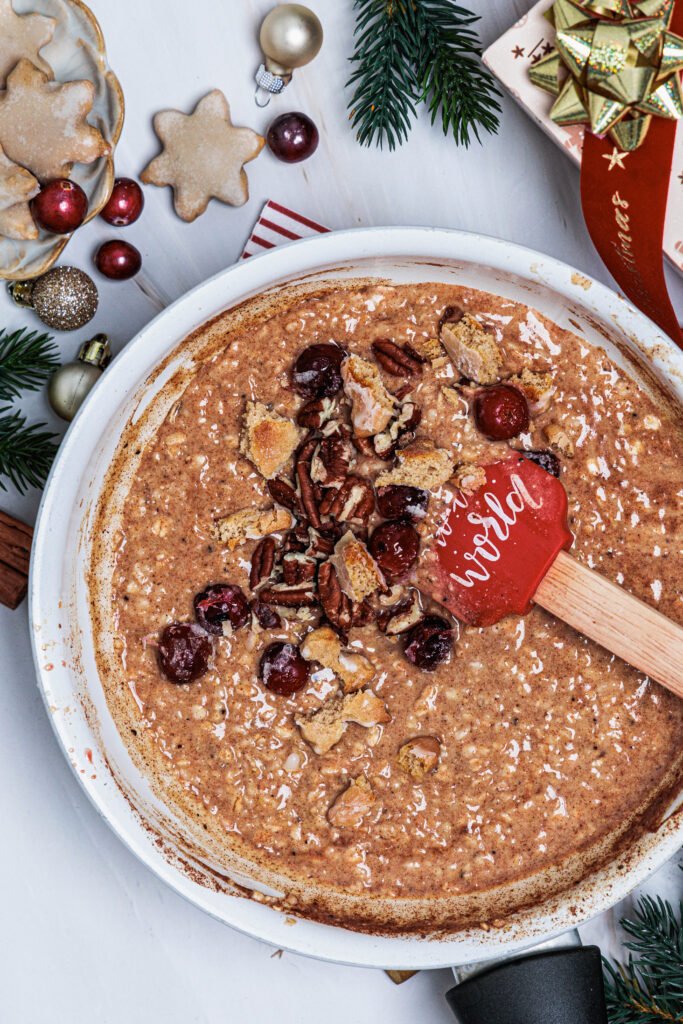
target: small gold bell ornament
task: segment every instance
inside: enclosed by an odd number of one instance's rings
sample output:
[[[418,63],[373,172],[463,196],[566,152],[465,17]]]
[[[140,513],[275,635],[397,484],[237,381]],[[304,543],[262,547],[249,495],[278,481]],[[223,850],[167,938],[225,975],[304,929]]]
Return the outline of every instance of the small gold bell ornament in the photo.
[[[265,57],[256,74],[257,89],[255,99],[258,106],[267,106],[272,94],[279,94],[290,81],[294,69],[306,65],[318,54],[323,41],[323,28],[316,14],[308,8],[300,4],[287,3],[277,5],[267,14],[262,23],[259,37],[260,45]]]
[[[98,334],[82,345],[78,353],[77,360],[59,367],[51,377],[48,387],[48,399],[55,413],[64,420],[71,421],[85,398],[99,378],[111,359],[111,352],[107,336],[103,334]]]

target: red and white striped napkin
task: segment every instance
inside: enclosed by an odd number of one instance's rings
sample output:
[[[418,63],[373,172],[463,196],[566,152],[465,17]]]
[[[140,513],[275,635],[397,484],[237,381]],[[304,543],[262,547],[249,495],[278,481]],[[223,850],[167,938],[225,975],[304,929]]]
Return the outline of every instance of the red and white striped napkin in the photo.
[[[269,199],[264,206],[242,253],[242,259],[262,254],[266,251],[286,242],[325,233],[331,230],[316,222]]]

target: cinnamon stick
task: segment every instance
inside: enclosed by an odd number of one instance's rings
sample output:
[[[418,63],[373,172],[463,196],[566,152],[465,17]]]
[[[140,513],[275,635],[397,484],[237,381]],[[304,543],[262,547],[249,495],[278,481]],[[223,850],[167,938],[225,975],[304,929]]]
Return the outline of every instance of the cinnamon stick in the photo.
[[[22,601],[27,594],[30,553],[33,530],[30,526],[0,511],[0,602],[14,610]]]

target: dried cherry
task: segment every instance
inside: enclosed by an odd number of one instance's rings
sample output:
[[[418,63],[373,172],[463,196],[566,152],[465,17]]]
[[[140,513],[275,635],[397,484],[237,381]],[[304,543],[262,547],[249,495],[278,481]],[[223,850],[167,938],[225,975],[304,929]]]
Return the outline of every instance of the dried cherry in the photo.
[[[198,624],[208,633],[219,635],[223,633],[223,623],[227,621],[234,630],[241,628],[249,621],[250,613],[249,602],[239,586],[226,583],[217,583],[210,586],[194,597],[194,610]]]
[[[297,393],[309,401],[316,398],[331,397],[342,389],[341,365],[347,353],[337,345],[321,343],[311,345],[302,351],[296,360],[292,374],[292,384]]]
[[[194,623],[173,623],[163,628],[158,647],[158,663],[163,674],[172,682],[179,685],[188,683],[197,679],[207,671],[213,648],[211,640],[205,631]]]
[[[405,576],[417,559],[419,551],[420,541],[419,535],[412,525],[404,521],[391,520],[381,524],[373,533],[369,542],[368,549],[380,568],[387,581],[393,582]]]
[[[535,463],[545,470],[553,476],[559,478],[561,470],[561,464],[559,459],[551,450],[532,450],[528,451],[521,451],[520,454],[525,458]]]
[[[378,489],[376,493],[378,509],[382,517],[388,519],[405,519],[411,521],[419,521],[425,517],[429,501],[429,492],[420,488],[404,485],[388,485]]]
[[[475,423],[479,431],[491,440],[508,440],[527,430],[529,426],[529,410],[527,400],[520,390],[508,384],[499,384],[480,390],[475,397],[474,412]]]
[[[259,677],[267,689],[279,695],[288,696],[302,689],[308,682],[310,675],[310,664],[302,656],[298,646],[284,642],[276,642],[269,645],[264,652],[260,660],[259,671]]]
[[[453,629],[447,620],[439,616],[429,615],[419,622],[407,633],[404,650],[407,660],[419,668],[426,671],[432,671],[449,659],[453,648]]]

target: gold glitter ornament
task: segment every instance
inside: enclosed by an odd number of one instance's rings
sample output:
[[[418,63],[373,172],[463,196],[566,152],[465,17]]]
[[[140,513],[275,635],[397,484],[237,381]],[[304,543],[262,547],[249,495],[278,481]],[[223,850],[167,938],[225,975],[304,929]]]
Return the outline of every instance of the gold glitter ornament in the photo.
[[[627,151],[637,149],[644,141],[653,115],[676,121],[683,116],[683,94],[679,74],[683,66],[683,38],[669,31],[673,9],[673,0],[556,0],[545,15],[556,29],[555,49],[530,68],[529,75],[534,84],[557,97],[550,113],[551,120],[560,125],[585,124],[598,136],[609,135],[616,145]]]
[[[111,353],[107,336],[99,333],[81,346],[76,361],[68,363],[58,368],[51,377],[48,387],[48,398],[51,406],[56,414],[67,421],[71,421],[85,398],[99,378],[111,359]]]
[[[56,330],[65,331],[80,329],[92,319],[97,311],[99,298],[97,289],[91,278],[84,272],[75,267],[61,266],[50,270],[40,277],[32,281],[11,282],[8,287],[11,296],[18,305],[32,309],[46,325]]]

